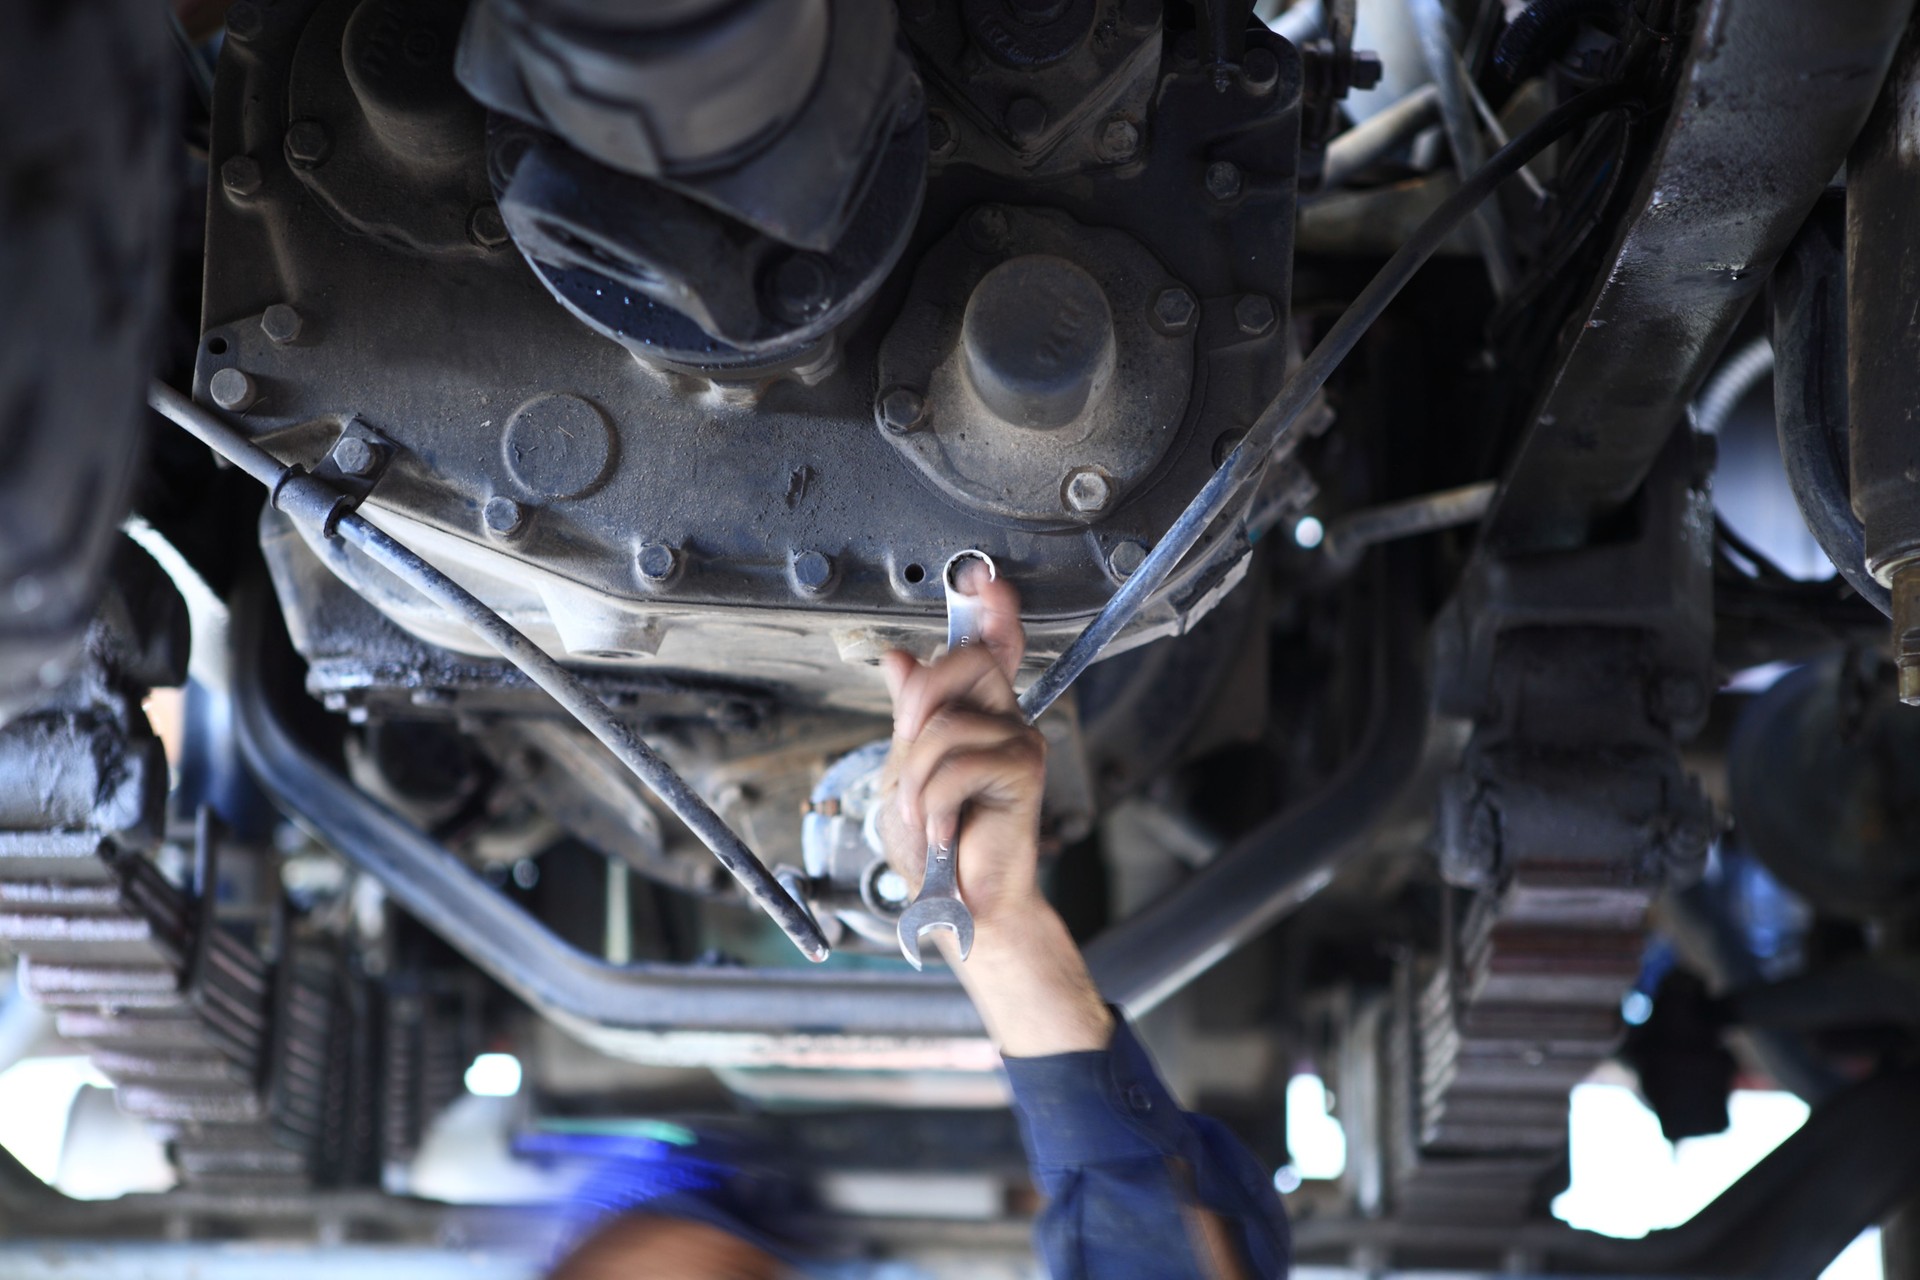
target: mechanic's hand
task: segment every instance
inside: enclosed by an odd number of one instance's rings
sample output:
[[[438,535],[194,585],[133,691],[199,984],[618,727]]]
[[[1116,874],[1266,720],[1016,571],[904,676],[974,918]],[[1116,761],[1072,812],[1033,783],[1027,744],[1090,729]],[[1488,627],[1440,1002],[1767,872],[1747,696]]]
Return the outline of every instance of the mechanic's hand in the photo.
[[[900,650],[885,655],[884,669],[894,708],[893,742],[885,777],[894,802],[882,815],[880,828],[890,862],[917,894],[929,842],[948,838],[959,827],[956,870],[960,891],[974,918],[977,932],[990,931],[1044,905],[1037,883],[1038,830],[1044,781],[1045,742],[1022,718],[1011,682],[1025,649],[1017,591],[1003,579],[994,579],[978,561],[962,566],[957,586],[982,602],[982,644],[966,646],[925,665]]]

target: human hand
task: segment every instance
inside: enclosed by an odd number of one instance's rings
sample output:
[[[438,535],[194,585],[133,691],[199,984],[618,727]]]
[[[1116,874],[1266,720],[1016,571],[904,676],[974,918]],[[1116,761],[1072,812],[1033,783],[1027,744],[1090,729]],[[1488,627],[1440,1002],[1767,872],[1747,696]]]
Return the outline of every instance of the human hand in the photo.
[[[962,897],[974,917],[977,939],[1047,909],[1037,882],[1038,832],[1045,775],[1045,738],[1023,720],[1011,683],[1025,649],[1016,590],[972,560],[961,567],[957,587],[980,602],[982,643],[957,649],[927,665],[898,650],[885,655],[883,667],[894,706],[894,733],[882,789],[893,798],[878,823],[889,861],[917,894],[929,842],[952,839],[957,828],[956,872]]]

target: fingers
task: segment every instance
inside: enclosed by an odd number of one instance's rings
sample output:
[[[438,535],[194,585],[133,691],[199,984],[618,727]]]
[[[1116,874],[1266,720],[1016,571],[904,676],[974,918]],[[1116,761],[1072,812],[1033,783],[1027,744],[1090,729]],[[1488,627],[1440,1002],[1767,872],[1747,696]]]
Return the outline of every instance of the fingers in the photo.
[[[983,749],[960,749],[945,754],[931,768],[916,800],[929,841],[954,841],[963,811],[969,804],[1010,805],[1031,797],[1044,752],[1037,735],[1023,735],[994,747]]]
[[[1007,752],[1020,767],[1032,771],[1027,790],[1037,791],[1041,760],[1034,756],[1034,742],[1043,756],[1044,740],[1016,717],[981,713],[950,705],[936,712],[900,756],[896,777],[899,812],[910,831],[924,829],[929,811],[922,799],[929,783],[945,762],[957,755]],[[994,797],[1011,802],[1024,796]]]
[[[918,737],[929,718],[950,703],[998,715],[1017,715],[1018,703],[997,655],[987,649],[971,646],[951,653],[929,666],[920,667],[904,654],[904,664],[889,659],[884,667],[894,702],[894,736],[897,743],[906,744]]]
[[[980,624],[984,646],[997,660],[1009,683],[1016,677],[1024,652],[1025,638],[1020,616],[1020,601],[1017,589],[1004,577],[990,577],[984,564],[974,559],[962,565],[958,570],[956,584],[963,593],[977,599],[981,606]]]

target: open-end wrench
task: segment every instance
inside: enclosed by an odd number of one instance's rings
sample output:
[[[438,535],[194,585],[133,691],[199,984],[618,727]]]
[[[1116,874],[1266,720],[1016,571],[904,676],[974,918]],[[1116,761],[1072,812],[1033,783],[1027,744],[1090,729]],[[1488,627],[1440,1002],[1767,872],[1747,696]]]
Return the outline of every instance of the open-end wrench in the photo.
[[[920,944],[921,934],[927,929],[945,927],[954,933],[961,962],[969,955],[974,933],[973,916],[958,893],[955,861],[958,828],[947,841],[928,844],[925,873],[920,891],[898,920],[898,936],[903,955],[917,970],[923,966]],[[950,557],[943,571],[948,620],[948,646],[949,652],[982,642],[980,600],[959,591],[958,573],[970,560],[983,563],[990,579],[998,575],[992,558],[977,550],[967,550]]]

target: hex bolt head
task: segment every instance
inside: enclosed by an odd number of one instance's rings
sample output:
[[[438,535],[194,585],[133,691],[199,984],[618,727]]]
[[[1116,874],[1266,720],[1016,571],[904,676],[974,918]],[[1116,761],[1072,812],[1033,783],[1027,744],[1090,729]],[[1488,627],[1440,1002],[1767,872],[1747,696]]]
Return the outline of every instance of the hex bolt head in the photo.
[[[316,120],[307,119],[293,122],[286,132],[284,143],[286,155],[290,163],[302,168],[315,168],[325,161],[330,149],[330,137],[325,126]]]
[[[269,305],[262,313],[260,327],[267,338],[278,346],[294,342],[299,336],[303,326],[303,318],[292,306],[282,303]]]
[[[1071,472],[1063,487],[1063,501],[1066,509],[1077,515],[1086,516],[1097,514],[1111,504],[1114,494],[1113,482],[1105,473],[1094,467],[1083,467]]]
[[[238,0],[228,10],[225,22],[225,30],[228,37],[243,43],[254,40],[264,28],[264,16],[259,5],[251,0]]]
[[[1005,211],[995,206],[989,205],[977,208],[969,215],[965,230],[966,237],[975,248],[983,252],[994,253],[1005,248],[1011,232]]]
[[[1165,334],[1177,335],[1189,332],[1193,327],[1198,311],[1196,300],[1186,289],[1177,286],[1164,289],[1157,294],[1151,307],[1150,318],[1153,327]]]
[[[956,149],[957,137],[951,117],[943,110],[934,108],[927,111],[929,152],[934,159],[943,159]]]
[[[645,543],[636,552],[634,560],[635,571],[643,584],[652,587],[665,586],[676,577],[681,566],[681,555],[675,547],[664,543]]]
[[[331,462],[346,476],[363,478],[372,474],[378,466],[379,456],[375,446],[360,437],[348,435],[340,438],[334,446],[330,454]]]
[[[1021,97],[1014,100],[1007,108],[1004,123],[1008,136],[1016,145],[1024,147],[1038,141],[1045,130],[1048,122],[1047,108],[1039,100],[1029,97]]]
[[[240,369],[229,367],[215,371],[209,380],[208,391],[215,404],[221,409],[236,412],[244,411],[254,403],[258,394],[258,388],[253,378]]]
[[[1215,201],[1226,202],[1238,198],[1243,190],[1242,173],[1238,166],[1228,161],[1217,161],[1209,164],[1205,174],[1205,188]]]
[[[524,506],[513,498],[502,495],[493,495],[483,506],[483,522],[488,532],[499,537],[510,537],[523,531],[527,523],[527,514]]]
[[[470,214],[468,225],[469,237],[476,246],[488,249],[496,249],[508,244],[509,232],[497,204],[487,203],[476,206]]]
[[[1237,300],[1234,311],[1237,326],[1242,333],[1251,336],[1260,336],[1272,329],[1275,323],[1275,311],[1271,300],[1264,295],[1248,294]]]
[[[1138,570],[1148,554],[1148,548],[1141,542],[1129,539],[1115,545],[1109,555],[1108,563],[1111,571],[1115,577],[1124,580]]]
[[[1278,61],[1270,50],[1257,46],[1248,50],[1242,61],[1240,70],[1243,83],[1250,92],[1256,95],[1263,95],[1272,91],[1278,82],[1279,72]]]
[[[1131,159],[1137,154],[1139,143],[1139,130],[1132,122],[1123,117],[1116,116],[1107,120],[1101,129],[1096,148],[1100,158],[1109,163],[1122,163]]]
[[[790,560],[789,574],[794,589],[805,596],[823,596],[834,584],[835,568],[832,559],[823,553],[812,549],[793,553]]]
[[[794,253],[785,257],[768,273],[763,286],[768,309],[774,318],[793,325],[801,325],[818,318],[828,310],[833,300],[833,277],[825,259],[810,253]]]
[[[223,189],[231,196],[244,197],[256,194],[263,186],[263,175],[258,162],[250,156],[237,155],[228,158],[221,166],[220,177]]]
[[[924,398],[917,390],[903,386],[896,386],[885,389],[875,400],[875,420],[884,430],[894,434],[907,434],[919,428],[926,420],[927,410]]]

